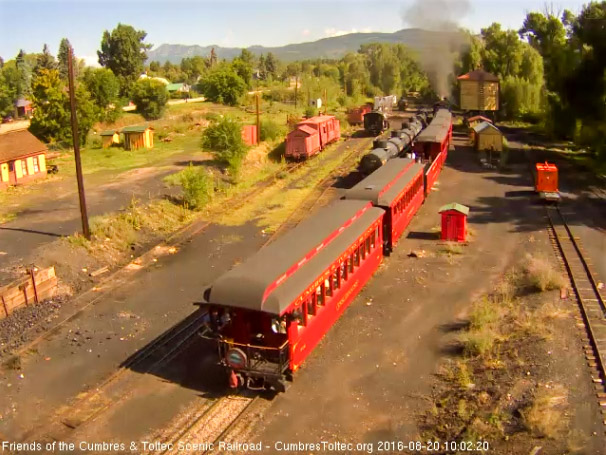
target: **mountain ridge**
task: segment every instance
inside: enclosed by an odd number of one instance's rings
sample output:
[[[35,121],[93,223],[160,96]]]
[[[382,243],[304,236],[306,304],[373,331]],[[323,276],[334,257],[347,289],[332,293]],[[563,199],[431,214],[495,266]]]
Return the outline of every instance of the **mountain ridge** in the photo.
[[[460,34],[456,31],[431,31],[415,28],[411,28],[390,32],[351,33],[334,37],[323,38],[315,41],[289,44],[282,46],[269,47],[256,45],[245,48],[257,55],[271,52],[278,58],[286,62],[290,61],[320,58],[336,59],[340,58],[348,52],[356,52],[361,45],[374,42],[401,43],[420,53],[426,52],[438,47],[442,47],[453,41],[456,35],[460,39]],[[197,56],[209,56],[213,47],[218,58],[230,60],[239,55],[242,48],[230,47],[224,47],[217,45],[188,45],[163,43],[156,48],[148,52],[148,61],[179,63],[183,58]]]

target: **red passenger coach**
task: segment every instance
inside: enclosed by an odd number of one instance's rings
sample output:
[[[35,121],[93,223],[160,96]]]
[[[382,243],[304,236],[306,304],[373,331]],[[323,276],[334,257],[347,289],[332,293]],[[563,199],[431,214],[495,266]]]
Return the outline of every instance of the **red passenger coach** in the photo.
[[[392,251],[398,240],[424,201],[423,178],[423,165],[406,158],[395,158],[372,173],[366,178],[345,193],[344,199],[349,199],[371,201],[375,206],[383,208],[386,212],[383,222],[383,229],[384,249],[385,253]]]
[[[301,223],[293,229],[220,277],[204,293],[205,302],[199,305],[208,311],[209,322],[200,335],[216,341],[221,364],[228,370],[230,384],[234,387],[243,385],[252,389],[269,387],[284,391],[284,381],[289,379],[369,279],[382,261],[382,222],[384,211],[365,201],[337,201]]]
[[[425,194],[428,195],[437,180],[448,155],[448,151],[452,138],[452,115],[447,109],[439,109],[427,128],[418,135],[415,143],[414,150],[424,161],[428,163],[425,175]]]

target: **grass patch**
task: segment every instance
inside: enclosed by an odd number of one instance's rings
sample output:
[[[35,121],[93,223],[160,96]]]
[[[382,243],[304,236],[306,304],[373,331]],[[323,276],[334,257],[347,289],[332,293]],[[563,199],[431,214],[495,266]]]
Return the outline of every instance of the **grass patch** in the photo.
[[[463,254],[463,249],[461,245],[457,243],[453,242],[449,242],[443,245],[440,247],[439,252],[450,257]]]
[[[7,359],[3,364],[4,368],[8,370],[21,370],[22,365],[21,358],[20,356],[14,355]]]
[[[522,412],[523,420],[528,430],[538,437],[554,438],[561,434],[566,427],[567,419],[565,412],[568,396],[567,390],[561,385],[547,385],[543,386],[539,386],[535,392],[531,402]]]
[[[121,212],[108,214],[91,218],[91,241],[87,240],[78,234],[68,237],[67,240],[72,246],[85,248],[92,254],[96,256],[112,256],[133,249],[136,245],[144,243],[152,238],[162,236],[173,232],[193,219],[193,212],[181,206],[176,205],[166,200],[158,200],[143,204],[134,199],[129,206]]]
[[[7,212],[9,213],[0,213],[0,224],[6,223],[12,221],[17,218],[17,214],[12,212]]]
[[[535,255],[527,254],[523,264],[523,268],[527,285],[534,289],[542,292],[557,289],[561,289],[567,285],[565,278],[553,265],[551,261],[546,256],[540,255]]]

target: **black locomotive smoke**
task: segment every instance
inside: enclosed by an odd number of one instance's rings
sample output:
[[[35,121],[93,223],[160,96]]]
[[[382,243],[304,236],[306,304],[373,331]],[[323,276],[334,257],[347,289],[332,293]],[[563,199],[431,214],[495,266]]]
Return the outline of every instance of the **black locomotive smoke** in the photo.
[[[428,74],[435,90],[442,97],[448,96],[450,92],[450,78],[453,73],[453,67],[456,56],[468,43],[466,36],[459,28],[459,22],[470,10],[469,0],[416,0],[411,6],[403,11],[403,19],[409,26],[433,32],[421,34],[421,62],[424,69]]]

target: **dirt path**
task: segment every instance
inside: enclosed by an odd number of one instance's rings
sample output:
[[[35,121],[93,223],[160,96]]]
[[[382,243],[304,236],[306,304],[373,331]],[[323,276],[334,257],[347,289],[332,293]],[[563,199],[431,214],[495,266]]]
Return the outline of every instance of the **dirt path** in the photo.
[[[70,178],[49,182],[44,182],[34,191],[23,196],[15,209],[16,219],[0,225],[0,274],[15,264],[20,264],[30,256],[34,250],[62,236],[70,235],[81,230],[80,212],[75,179]],[[106,172],[85,176],[85,186],[89,218],[121,209],[128,205],[134,198],[144,202],[171,193],[162,181],[163,177],[184,168],[190,160],[199,159],[198,155],[190,152],[181,152],[173,155],[155,166],[130,170],[116,175]]]

